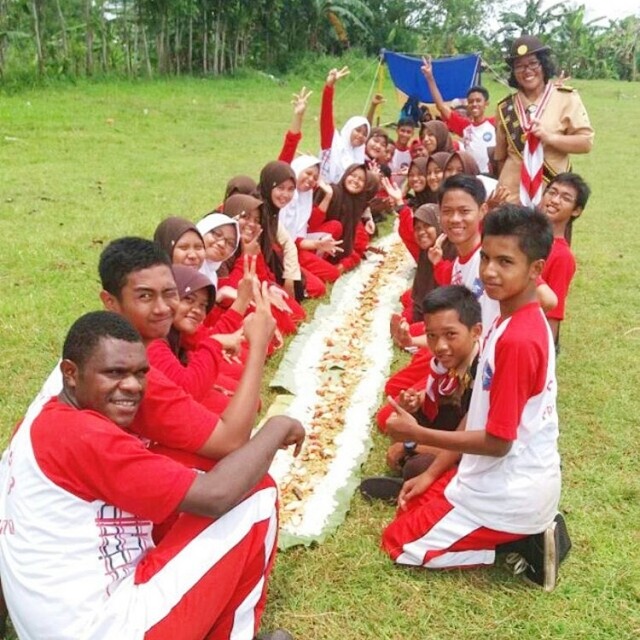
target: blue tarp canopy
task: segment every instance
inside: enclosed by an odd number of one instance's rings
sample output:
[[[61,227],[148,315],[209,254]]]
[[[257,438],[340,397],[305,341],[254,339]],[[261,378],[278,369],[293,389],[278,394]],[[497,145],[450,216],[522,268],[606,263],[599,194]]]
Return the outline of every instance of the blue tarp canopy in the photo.
[[[458,98],[465,98],[469,88],[478,82],[478,77],[480,66],[480,56],[476,54],[470,54],[435,60],[432,62],[434,77],[444,100],[448,101]],[[383,57],[395,86],[410,98],[417,98],[420,102],[430,103],[434,102],[425,79],[420,70],[422,63],[422,58],[382,50]]]

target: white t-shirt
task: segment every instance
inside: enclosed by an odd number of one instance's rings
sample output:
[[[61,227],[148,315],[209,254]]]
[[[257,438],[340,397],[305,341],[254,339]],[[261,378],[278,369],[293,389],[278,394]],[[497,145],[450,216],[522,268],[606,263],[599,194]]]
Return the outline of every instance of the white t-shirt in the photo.
[[[478,164],[481,173],[487,172],[489,167],[488,148],[496,146],[496,131],[494,123],[491,119],[486,119],[482,122],[478,124],[474,124],[468,119],[463,117],[453,109],[449,118],[446,123],[449,129],[461,137],[465,151],[471,154]]]
[[[463,260],[458,256],[454,261],[452,270],[451,281],[451,285],[462,285],[468,288],[474,295],[480,304],[482,313],[483,336],[485,336],[491,326],[500,313],[499,303],[495,300],[491,299],[487,295],[479,274],[480,260],[480,246],[474,252]]]
[[[445,489],[445,496],[457,508],[484,527],[512,533],[533,534],[543,531],[551,524],[557,512],[561,485],[560,462],[557,448],[558,420],[556,407],[557,385],[555,375],[555,350],[551,333],[538,303],[531,303],[516,311],[511,317],[495,323],[485,340],[473,389],[466,427],[468,431],[485,429],[488,433],[512,442],[511,450],[503,457],[463,454],[457,473]]]

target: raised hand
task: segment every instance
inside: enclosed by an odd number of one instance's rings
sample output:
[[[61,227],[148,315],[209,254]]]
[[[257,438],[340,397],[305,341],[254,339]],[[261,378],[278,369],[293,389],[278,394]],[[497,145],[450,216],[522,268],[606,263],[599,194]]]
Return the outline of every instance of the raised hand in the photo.
[[[502,185],[498,185],[494,191],[490,195],[486,202],[488,210],[491,211],[507,201],[510,196],[510,190],[506,186]]]
[[[238,284],[237,291],[237,302],[247,307],[252,300],[253,296],[254,284],[259,282],[256,275],[256,264],[257,260],[255,255],[244,254],[243,257],[243,276]]]
[[[253,283],[253,298],[255,306],[255,311],[243,321],[244,334],[250,345],[255,345],[265,348],[273,336],[276,327],[276,323],[271,312],[271,304],[269,300],[268,282],[261,285],[256,279]]]
[[[334,86],[337,81],[349,75],[350,71],[347,65],[340,69],[334,68],[329,71],[326,81],[326,84],[330,86]]]
[[[343,242],[343,240],[336,240],[329,235],[316,241],[316,251],[333,256],[337,253],[341,253],[345,250],[340,246]]]
[[[308,90],[303,86],[299,93],[294,93],[292,101],[294,113],[295,115],[302,116],[305,112],[308,105],[308,98],[312,95],[312,91]]]
[[[421,397],[419,392],[414,389],[406,389],[408,390],[401,391],[399,395],[398,402],[399,405],[408,412],[412,414],[416,412],[419,408],[421,403]]]
[[[386,423],[387,433],[394,441],[411,441],[416,439],[416,432],[419,434],[422,430],[415,418],[390,396],[386,398],[394,411],[388,419]]]
[[[401,189],[393,182],[386,177],[384,175],[381,179],[381,184],[382,186],[389,196],[391,198],[399,205],[403,203],[403,198]]]
[[[385,103],[386,101],[383,95],[378,93],[375,93],[372,98],[371,103],[372,105],[376,106]]]
[[[442,261],[443,257],[443,244],[447,237],[446,234],[443,233],[438,236],[433,246],[429,248],[427,253],[429,261],[435,266]]]
[[[432,56],[428,55],[422,57],[422,62],[421,71],[426,78],[433,78]]]

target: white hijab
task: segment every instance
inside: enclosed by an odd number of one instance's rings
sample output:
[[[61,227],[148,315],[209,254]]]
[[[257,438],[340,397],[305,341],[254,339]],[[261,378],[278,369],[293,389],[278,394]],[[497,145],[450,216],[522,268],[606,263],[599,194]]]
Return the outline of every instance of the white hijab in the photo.
[[[353,164],[363,164],[365,161],[365,143],[355,148],[351,144],[351,134],[353,130],[365,124],[367,129],[366,138],[370,133],[370,125],[367,119],[362,116],[354,116],[349,118],[340,131],[334,131],[333,140],[328,159],[323,163],[322,172],[323,178],[329,182],[336,183],[341,179],[343,174],[347,167]]]
[[[313,190],[309,190],[302,192],[296,188],[291,202],[279,211],[279,220],[294,240],[305,237],[307,233],[308,222],[312,212],[313,204]],[[320,164],[319,158],[309,155],[302,155],[294,159],[291,164],[296,176],[296,180],[298,180],[302,172],[312,167]]]
[[[232,225],[236,233],[236,244],[233,250],[234,253],[239,246],[240,236],[239,226],[237,221],[222,213],[209,213],[195,225],[203,238],[208,233],[224,225]],[[205,258],[205,260],[199,271],[208,277],[217,289],[218,283],[217,271],[222,262],[215,262]]]

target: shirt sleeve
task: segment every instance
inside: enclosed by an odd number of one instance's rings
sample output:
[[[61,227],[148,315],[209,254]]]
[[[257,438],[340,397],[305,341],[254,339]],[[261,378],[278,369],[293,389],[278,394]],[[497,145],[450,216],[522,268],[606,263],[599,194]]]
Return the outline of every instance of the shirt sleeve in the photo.
[[[454,262],[450,260],[443,259],[433,267],[434,278],[437,284],[441,286],[450,285],[452,280],[453,266]]]
[[[556,295],[558,299],[558,303],[555,308],[546,313],[547,318],[561,321],[564,320],[566,300],[571,282],[575,273],[576,267],[575,259],[569,250],[561,254],[551,255],[545,266],[542,276],[548,285]]]
[[[284,139],[283,146],[280,152],[278,159],[289,164],[293,161],[298,145],[301,140],[302,136],[301,132],[295,133],[287,131]]]
[[[398,233],[406,247],[417,262],[420,249],[414,237],[413,222],[413,215],[410,207],[405,205],[398,213],[399,226],[398,227]]]
[[[333,110],[334,87],[325,84],[322,97],[320,121],[320,135],[321,149],[326,150],[331,148],[335,129]]]
[[[219,373],[219,362],[221,355],[221,347],[219,343],[208,337],[204,336],[189,350],[187,366],[183,365],[165,340],[155,340],[146,348],[150,364],[160,370],[169,378],[197,400],[201,400],[211,389]]]
[[[277,228],[277,242],[281,245],[283,252],[283,279],[297,280],[301,280],[301,272],[296,244],[291,237],[280,221]]]
[[[564,130],[567,134],[581,134],[593,141],[594,133],[587,111],[578,93],[575,91],[567,94],[568,102],[568,107],[562,119],[562,123]]]
[[[506,136],[503,124],[500,117],[499,106],[495,118],[495,124],[496,134],[494,156],[495,161],[501,161],[506,160],[508,153]]]
[[[464,135],[465,128],[471,124],[471,120],[465,117],[458,113],[455,109],[451,109],[450,116],[445,122],[445,123],[450,131],[461,137]]]
[[[520,334],[508,338],[506,331],[496,344],[494,369],[490,391],[490,403],[486,428],[487,433],[503,439],[512,441],[517,438],[517,432],[525,406],[529,399],[543,390],[546,363],[538,343]]]
[[[100,500],[140,517],[160,523],[176,510],[196,477],[195,471],[164,456],[152,453],[136,438],[97,413],[69,408],[43,414],[32,426],[32,440],[35,458],[43,473],[58,486],[86,501]],[[56,415],[55,421],[43,419],[47,416]]]
[[[152,366],[147,376],[147,385],[142,403],[130,428],[134,433],[170,448],[194,453],[199,451],[211,435],[219,420],[219,416],[208,410],[180,387]]]

